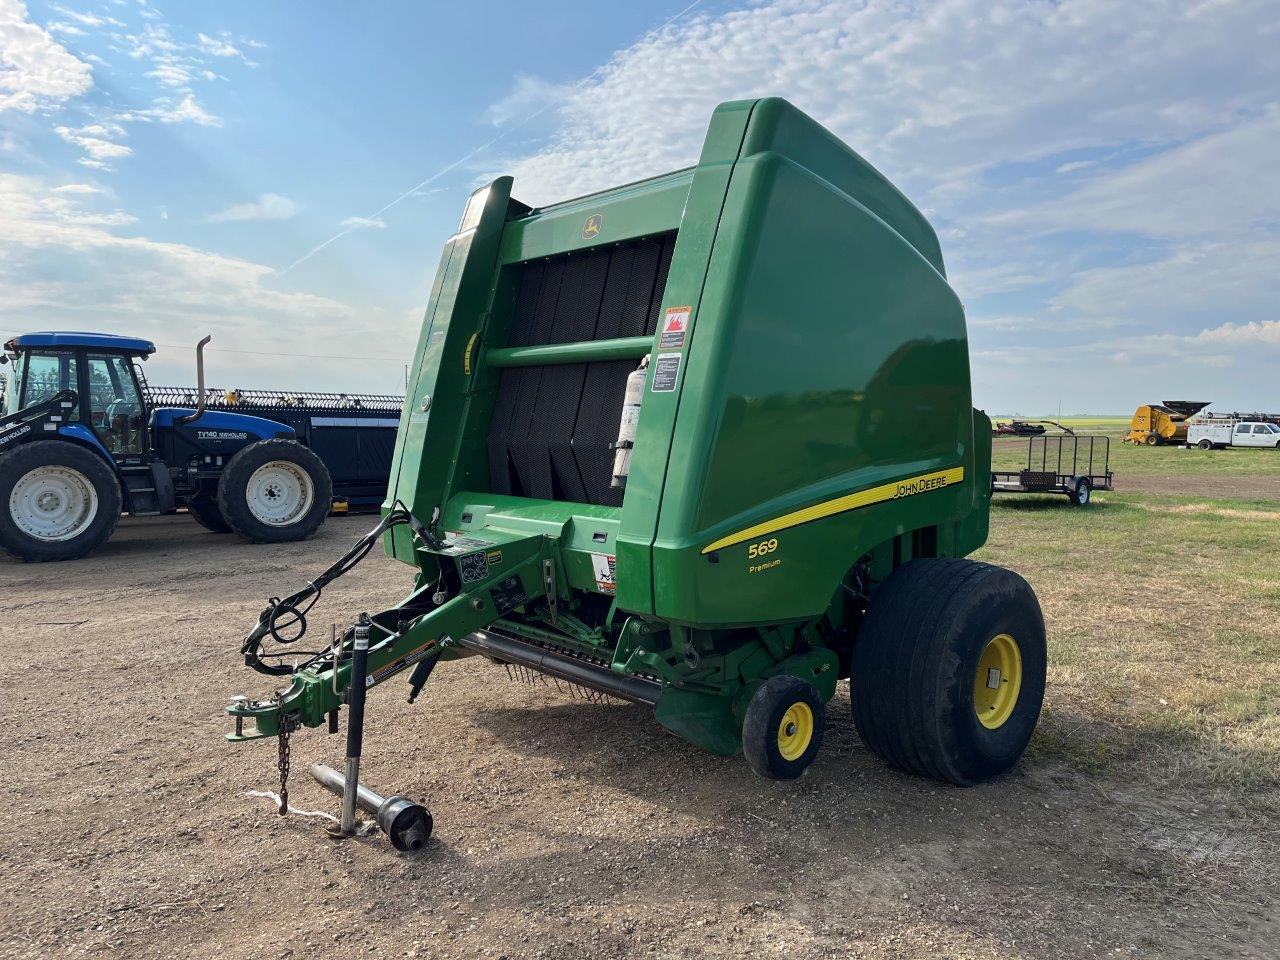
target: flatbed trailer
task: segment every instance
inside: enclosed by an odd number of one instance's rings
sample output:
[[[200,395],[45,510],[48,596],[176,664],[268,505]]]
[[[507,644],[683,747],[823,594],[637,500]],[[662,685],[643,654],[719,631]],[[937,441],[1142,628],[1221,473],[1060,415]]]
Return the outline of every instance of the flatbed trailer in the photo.
[[[1063,435],[1034,436],[1027,439],[1027,453],[1024,465],[1016,470],[992,470],[992,489],[994,493],[1064,493],[1075,506],[1087,506],[1094,490],[1113,490],[1113,475],[1109,466],[1109,436],[1072,434]]]

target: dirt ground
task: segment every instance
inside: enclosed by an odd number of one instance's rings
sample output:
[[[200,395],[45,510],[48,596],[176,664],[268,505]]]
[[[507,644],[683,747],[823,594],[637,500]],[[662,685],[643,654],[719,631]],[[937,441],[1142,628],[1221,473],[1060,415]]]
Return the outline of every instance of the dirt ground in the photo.
[[[1152,475],[1148,476],[1120,475],[1115,482],[1116,491],[1128,493],[1135,492],[1161,495],[1190,496],[1212,499],[1280,499],[1280,472],[1268,475],[1252,476],[1218,476],[1212,475],[1168,476]]]
[[[311,542],[270,549],[203,532],[183,516],[123,521],[114,540],[92,558],[53,567],[0,561],[0,604],[5,616],[0,697],[9,724],[0,791],[6,814],[0,822],[0,955],[5,957],[252,958],[349,957],[612,957],[1195,958],[1280,957],[1275,824],[1234,818],[1190,790],[1161,791],[1032,759],[999,782],[963,791],[889,771],[859,744],[843,690],[832,704],[825,748],[807,777],[789,785],[756,780],[740,758],[718,759],[664,732],[638,707],[584,703],[548,687],[508,683],[505,672],[474,658],[439,670],[413,707],[399,676],[370,696],[365,782],[427,802],[437,820],[434,840],[418,855],[397,855],[381,835],[336,843],[315,820],[278,817],[270,803],[244,792],[275,787],[275,742],[231,746],[221,710],[229,694],[266,692],[270,685],[242,665],[236,647],[268,595],[293,590],[372,524],[368,516],[331,520]],[[376,554],[326,593],[316,627],[397,601],[409,584],[409,570]],[[337,804],[306,773],[312,761],[340,765],[343,740],[312,729],[294,738],[293,803],[336,812]],[[1033,583],[1044,597],[1060,589],[1051,581]]]

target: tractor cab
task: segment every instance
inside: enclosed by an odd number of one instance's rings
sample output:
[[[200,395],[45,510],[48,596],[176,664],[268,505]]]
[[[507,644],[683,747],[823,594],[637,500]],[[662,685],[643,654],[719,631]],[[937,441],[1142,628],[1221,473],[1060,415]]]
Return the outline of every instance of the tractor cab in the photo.
[[[119,465],[141,465],[151,451],[147,410],[142,385],[145,381],[137,364],[155,353],[155,344],[143,339],[107,334],[68,332],[36,332],[12,338],[5,345],[6,358],[14,367],[7,381],[5,410],[14,413],[46,403],[60,392],[73,392],[77,399],[68,421],[59,432],[96,446]]]

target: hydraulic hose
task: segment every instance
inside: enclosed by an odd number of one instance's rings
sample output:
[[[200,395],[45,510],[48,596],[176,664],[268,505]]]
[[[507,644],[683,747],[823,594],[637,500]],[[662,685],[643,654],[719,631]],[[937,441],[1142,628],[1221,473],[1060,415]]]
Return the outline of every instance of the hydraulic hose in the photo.
[[[307,615],[318,601],[325,586],[349,572],[367,556],[384,532],[396,526],[408,524],[418,539],[429,546],[439,546],[439,541],[431,531],[415,517],[401,501],[397,500],[392,510],[345,554],[302,589],[284,598],[272,597],[260,615],[254,628],[242,643],[241,649],[246,665],[260,673],[279,676],[288,675],[308,665],[329,651],[266,651],[263,646],[267,639],[280,646],[288,646],[297,642],[307,631]],[[268,661],[297,656],[307,656],[307,661],[300,666]]]

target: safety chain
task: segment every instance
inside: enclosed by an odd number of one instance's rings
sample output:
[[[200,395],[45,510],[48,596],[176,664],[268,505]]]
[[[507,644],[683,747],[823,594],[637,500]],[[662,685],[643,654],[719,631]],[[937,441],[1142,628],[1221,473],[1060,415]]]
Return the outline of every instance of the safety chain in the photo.
[[[278,745],[278,758],[277,763],[280,779],[280,804],[278,813],[282,816],[288,813],[288,782],[291,758],[290,730],[288,718],[285,712],[283,694],[277,691],[274,698],[279,712],[277,739]]]

